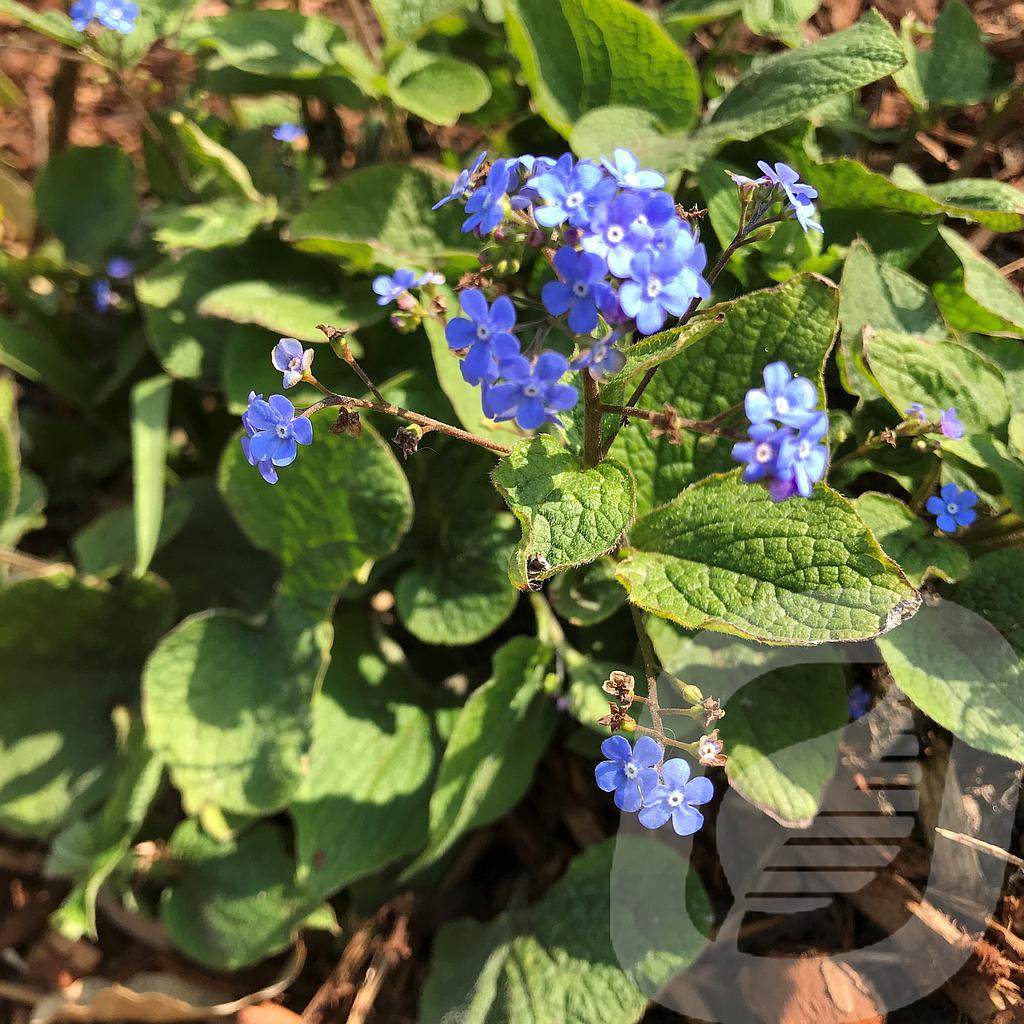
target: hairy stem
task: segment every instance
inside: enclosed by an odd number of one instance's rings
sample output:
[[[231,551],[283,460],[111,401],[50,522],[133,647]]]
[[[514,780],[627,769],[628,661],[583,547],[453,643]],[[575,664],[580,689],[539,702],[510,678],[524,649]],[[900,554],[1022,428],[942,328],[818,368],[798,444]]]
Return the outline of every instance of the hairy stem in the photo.
[[[347,407],[363,409],[401,418],[422,427],[427,431],[434,431],[484,448],[504,456],[513,450],[510,446],[476,435],[457,427],[381,400],[376,402],[364,399],[341,395],[328,392],[327,397],[303,410],[297,415],[308,418],[325,408],[336,407]],[[326,390],[322,385],[318,385],[322,391]]]
[[[674,421],[681,429],[716,437],[725,437],[735,440],[743,439],[745,434],[719,426],[720,421],[735,410],[735,406],[708,420],[696,420],[677,416]],[[602,404],[601,409],[602,413],[614,413],[626,418],[637,418],[652,422],[657,422],[664,419],[665,413],[661,411],[642,409],[631,406],[623,406]]]
[[[646,705],[651,716],[653,730],[652,734],[662,740],[664,734],[657,688],[657,673],[655,657],[652,645],[644,624],[642,612],[631,602],[629,606],[640,647],[647,683],[647,696]],[[673,742],[669,745],[678,745]]]
[[[585,369],[582,374],[584,402],[584,456],[583,463],[586,468],[596,466],[601,459],[601,414],[604,407],[601,405],[599,385]]]

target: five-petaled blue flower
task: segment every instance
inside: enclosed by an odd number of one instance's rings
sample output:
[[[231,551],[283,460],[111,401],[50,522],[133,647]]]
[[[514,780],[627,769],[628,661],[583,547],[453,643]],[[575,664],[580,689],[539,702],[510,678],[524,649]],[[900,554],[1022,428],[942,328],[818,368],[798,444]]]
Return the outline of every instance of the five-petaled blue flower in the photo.
[[[564,426],[556,413],[573,408],[579,399],[576,387],[559,383],[560,379],[568,370],[567,360],[554,350],[541,353],[533,367],[525,357],[518,355],[501,363],[500,368],[501,382],[489,386],[483,393],[482,402],[485,414],[498,421],[513,419],[522,429],[533,430],[548,422]]]
[[[752,483],[776,477],[778,470],[779,455],[784,441],[792,435],[788,429],[777,427],[774,423],[766,422],[752,425],[748,432],[750,440],[736,443],[732,450],[732,456],[736,461],[748,463],[741,476],[744,482]]]
[[[850,719],[856,721],[863,717],[869,709],[873,699],[871,693],[863,687],[859,685],[855,685],[851,689],[848,695],[848,712]]]
[[[502,221],[505,215],[504,199],[508,191],[515,186],[518,179],[518,160],[499,159],[493,163],[484,183],[478,187],[468,199],[465,209],[468,215],[461,228],[464,233],[476,230],[482,236],[491,234]]]
[[[579,355],[570,365],[571,369],[578,370],[585,369],[595,381],[602,382],[620,371],[626,363],[626,355],[615,346],[620,332],[613,331],[584,350]]]
[[[816,417],[815,409],[818,399],[818,392],[810,380],[794,375],[785,361],[777,361],[767,365],[763,370],[764,389],[750,389],[745,396],[745,409],[748,419],[754,424],[777,420],[785,426],[800,428]]]
[[[302,344],[295,338],[282,338],[274,348],[272,354],[272,365],[283,374],[282,384],[285,389],[290,388],[301,381],[312,365],[314,353],[312,348],[303,350]]]
[[[601,743],[601,750],[607,759],[595,766],[595,779],[599,788],[605,792],[614,792],[614,803],[621,811],[632,812],[638,811],[642,805],[642,785],[645,781],[651,790],[660,782],[655,766],[661,762],[664,756],[663,748],[651,736],[641,735],[633,748],[623,735],[612,735]]]
[[[597,207],[611,199],[617,189],[614,180],[605,176],[600,168],[586,160],[574,164],[571,154],[565,154],[556,162],[555,166],[530,179],[528,184],[548,205],[535,207],[534,213],[537,223],[544,227],[555,227],[567,222],[573,227],[584,228],[589,225],[591,216]]]
[[[668,314],[679,317],[685,312],[694,296],[688,278],[683,276],[684,263],[674,252],[646,249],[632,259],[630,269],[630,280],[624,281],[619,290],[619,302],[626,315],[636,320],[637,329],[644,334],[653,334],[662,327]]]
[[[780,449],[776,476],[791,478],[796,491],[803,497],[810,497],[813,490],[813,484],[824,477],[828,459],[828,448],[820,443],[828,431],[828,416],[823,412],[816,412],[796,436],[787,436],[783,441]],[[785,488],[781,488],[775,500],[782,500],[791,494],[784,494]]]
[[[613,307],[614,298],[611,288],[604,280],[608,269],[604,259],[597,255],[587,252],[578,252],[568,247],[562,247],[554,256],[554,265],[562,280],[547,282],[542,289],[542,299],[545,307],[553,316],[560,316],[568,310],[568,325],[575,334],[588,334],[596,328],[598,320],[598,311]]]
[[[486,157],[486,150],[478,155],[470,168],[466,168],[460,171],[448,194],[432,206],[432,210],[436,210],[450,202],[465,197],[470,188],[473,177],[479,169]]]
[[[637,815],[642,826],[655,830],[671,820],[675,832],[682,837],[696,833],[704,823],[704,816],[694,806],[707,803],[714,795],[713,785],[708,778],[701,776],[690,779],[690,765],[682,758],[673,758],[664,763],[661,770],[662,782],[645,775],[641,782],[643,806]]]
[[[139,11],[138,4],[129,0],[96,0],[94,8],[94,15],[104,27],[126,35],[133,31]]]
[[[665,184],[664,176],[653,170],[640,170],[638,158],[630,151],[624,148],[618,147],[613,151],[614,160],[602,159],[602,163],[612,177],[620,187],[638,190],[661,189]]]
[[[249,398],[249,405],[241,420],[248,436],[241,438],[243,450],[250,464],[258,467],[265,480],[274,484],[278,478],[274,467],[283,467],[292,463],[297,455],[297,444],[310,445],[313,438],[312,422],[304,417],[296,417],[294,407],[284,395],[271,395],[269,399],[265,400],[251,392]]]
[[[815,214],[813,201],[818,195],[817,190],[808,184],[799,181],[799,174],[790,166],[780,161],[773,166],[764,161],[758,161],[758,166],[764,174],[764,180],[782,189],[789,201],[796,218],[805,232],[809,229],[823,232],[823,227],[812,219]]]
[[[277,126],[272,133],[272,137],[277,141],[290,143],[306,137],[306,130],[300,125],[294,123],[286,122]]]
[[[961,439],[964,435],[965,429],[958,417],[956,408],[952,407],[941,412],[940,421],[940,429],[942,434],[947,437],[953,439]]]
[[[654,231],[645,213],[645,203],[641,197],[633,193],[622,193],[595,210],[587,233],[582,240],[583,248],[588,252],[596,254],[605,258],[612,273],[619,278],[628,277],[631,263],[634,256],[653,240]]]
[[[92,21],[95,15],[95,6],[96,0],[77,0],[71,6],[69,13],[74,29],[80,32],[84,31]]]
[[[519,355],[519,345],[511,330],[517,320],[515,308],[508,296],[499,296],[489,308],[483,293],[477,289],[465,289],[459,297],[464,315],[450,320],[446,328],[446,337],[449,347],[455,350],[469,349],[461,365],[463,378],[472,385],[497,380],[499,363]]]
[[[427,272],[419,276],[412,270],[405,268],[397,268],[393,275],[379,275],[372,281],[372,289],[378,295],[377,304],[383,306],[397,300],[412,288],[419,287],[429,284],[437,284],[443,282],[443,277],[433,272]]]
[[[929,497],[926,504],[927,511],[937,517],[936,524],[939,530],[946,533],[956,533],[959,526],[967,527],[976,520],[976,514],[974,507],[978,500],[977,494],[970,490],[960,491],[954,483],[948,483],[941,488],[938,496]]]

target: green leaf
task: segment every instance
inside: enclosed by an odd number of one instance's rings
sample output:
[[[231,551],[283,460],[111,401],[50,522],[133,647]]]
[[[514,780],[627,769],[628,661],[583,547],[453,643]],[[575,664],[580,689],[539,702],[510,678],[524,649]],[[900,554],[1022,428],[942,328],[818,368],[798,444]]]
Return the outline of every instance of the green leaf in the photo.
[[[1010,549],[991,552],[973,560],[969,576],[958,585],[954,596],[955,602],[982,617],[1004,635],[1020,656],[1024,656],[1024,551]]]
[[[276,203],[256,203],[233,196],[223,196],[208,202],[161,210],[150,218],[158,227],[153,236],[163,248],[171,250],[187,249],[208,250],[242,243],[261,225],[273,219],[276,213]]]
[[[915,402],[921,402],[931,414],[955,406],[968,434],[1006,424],[1011,412],[1002,376],[994,365],[971,349],[954,341],[929,341],[906,334],[882,331],[868,336],[865,343],[868,364],[884,395],[901,416]]]
[[[892,73],[906,63],[901,44],[881,15],[872,9],[853,27],[827,36],[813,43],[771,57],[743,77],[724,98],[708,124],[700,130],[694,140],[694,145],[706,151],[728,140],[749,140],[794,121],[827,100],[860,88]]]
[[[971,465],[993,473],[998,479],[1002,492],[1011,509],[1019,516],[1024,516],[1024,463],[1010,456],[1006,446],[988,433],[967,434],[963,439],[943,441],[943,450]]]
[[[794,46],[799,46],[802,41],[800,28],[821,6],[820,0],[744,0],[742,17],[746,25],[755,33],[779,38]]]
[[[126,35],[111,31],[102,31],[91,38],[92,44],[114,65],[122,68],[138,64],[158,39],[173,34],[186,23],[200,0],[147,0],[140,8],[132,31]]]
[[[626,361],[621,371],[609,378],[610,381],[630,379],[670,360],[713,331],[723,322],[729,304],[724,304],[721,308],[713,307],[698,315],[681,327],[675,327],[647,337],[626,349]]]
[[[68,574],[16,582],[0,591],[0,694],[5,711],[0,724],[0,823],[17,834],[44,837],[94,808],[106,796],[116,756],[110,713],[116,704],[135,701],[143,659],[170,621],[171,603],[168,589],[152,577],[135,580],[115,589],[81,581]]]
[[[19,464],[20,460],[18,449],[14,434],[4,416],[0,415],[0,526],[4,525],[9,518],[14,515],[18,507],[20,484]],[[4,385],[4,380],[0,378],[0,386]]]
[[[90,264],[97,264],[110,248],[125,239],[134,226],[138,216],[134,165],[125,150],[110,146],[94,147],[72,147],[53,157],[41,171],[36,188],[36,200],[41,224],[61,241],[69,259]]]
[[[671,846],[626,835],[593,845],[571,861],[567,872],[536,904],[485,923],[466,918],[443,926],[434,940],[432,966],[422,995],[419,1021],[424,1024],[458,1020],[467,1023],[546,1020],[567,1024],[634,1024],[643,1017],[656,990],[698,957],[713,919],[708,898],[696,875]]]
[[[222,364],[222,386],[228,412],[239,417],[248,408],[248,396],[252,391],[265,395],[281,392],[282,373],[274,368],[269,357],[277,339],[289,335],[287,331],[271,333],[262,328],[253,327],[229,329],[230,335]],[[308,406],[324,397],[312,385],[301,383],[289,390],[289,397],[297,409]],[[314,351],[320,353],[321,360],[335,358],[327,347],[314,346]],[[359,344],[353,334],[348,336],[354,352]],[[314,371],[319,372],[320,368],[314,363]],[[260,315],[258,310],[253,315]],[[326,424],[326,414],[323,419]]]
[[[325,897],[363,877],[376,874],[393,861],[421,849],[427,838],[427,805],[436,756],[431,716],[422,707],[403,702],[386,681],[374,686],[364,673],[366,657],[355,657],[343,633],[336,640],[337,656],[313,705],[313,741],[306,775],[289,809],[296,826],[297,878],[306,889]]]
[[[427,848],[404,873],[407,878],[436,862],[467,832],[501,818],[523,797],[531,782],[536,765],[548,742],[557,720],[553,705],[543,690],[545,672],[553,653],[535,640],[518,636],[496,651],[492,678],[472,693],[459,713],[442,758],[429,807],[430,830]]]
[[[953,583],[966,574],[971,563],[965,550],[953,541],[933,535],[924,522],[901,501],[892,496],[869,491],[855,499],[854,504],[858,513],[887,553],[901,568],[911,583],[918,587],[926,579],[933,576]]]
[[[93,818],[76,822],[55,837],[47,865],[47,875],[53,877],[70,877],[76,884],[50,921],[65,936],[79,940],[84,934],[96,939],[96,901],[101,888],[130,852],[131,845],[158,792],[162,775],[162,766],[149,749],[141,722],[135,719],[126,723],[126,733],[119,743],[117,771],[110,796],[101,811]]]
[[[1024,202],[1019,191],[1003,182],[979,179],[961,179],[933,186],[901,187],[877,172],[871,171],[858,161],[846,158],[822,163],[812,161],[794,152],[790,156],[806,181],[819,190],[821,206],[826,209],[880,210],[923,218],[943,215],[978,223],[996,232],[1018,232],[1024,225]]]
[[[879,646],[895,682],[921,710],[971,746],[1018,761],[1024,759],[1024,705],[1019,698],[1023,683],[1020,657],[993,627],[971,611],[950,602],[923,607],[918,615],[879,641]]]
[[[231,971],[249,966],[289,947],[296,932],[321,906],[315,896],[296,886],[293,879],[295,866],[278,829],[269,823],[259,823],[232,841],[222,844],[204,834],[196,822],[185,821],[176,828],[168,848],[180,872],[177,881],[165,892],[161,907],[161,919],[175,945],[194,960],[216,970]],[[316,912],[317,927],[333,920],[333,914],[326,908],[328,917]]]
[[[233,281],[209,292],[199,303],[198,311],[202,316],[220,318],[238,323],[258,325],[279,336],[290,336],[303,341],[324,343],[325,335],[316,329],[318,324],[331,324],[341,327],[358,327],[379,321],[386,311],[376,304],[367,280],[356,281],[338,288],[326,280],[320,285],[295,281],[244,280]]]
[[[742,483],[738,472],[709,477],[689,487],[677,499],[640,519],[630,534],[630,556],[620,563],[618,575],[636,605],[688,628],[709,628],[769,643],[806,644],[870,638],[892,628],[915,611],[921,600],[895,564],[887,558],[850,503],[825,485],[818,485],[811,498],[774,503],[763,487]]]
[[[404,50],[390,66],[387,75],[390,96],[393,102],[429,122],[441,125],[454,125],[461,115],[479,109],[491,96],[491,87],[488,78],[477,66],[458,59],[410,47]]]
[[[45,510],[47,501],[47,494],[45,486],[38,476],[22,467],[19,477],[19,499],[13,512],[4,522],[0,523],[0,545],[15,549],[22,537],[31,531],[43,528],[46,524]]]
[[[135,576],[144,576],[155,552],[160,534],[164,503],[164,486],[166,450],[172,382],[168,377],[161,375],[138,382],[131,391],[132,421],[131,427],[134,500],[135,553]]]
[[[695,123],[701,100],[698,73],[689,57],[654,19],[627,0],[509,0],[505,9],[509,45],[522,67],[540,114],[566,138],[574,125],[587,111],[606,106],[634,107],[651,113],[668,129],[687,130]]]
[[[731,787],[782,825],[791,828],[807,828],[817,815],[825,788],[833,777],[841,732],[848,719],[846,687],[842,667],[835,664],[792,665],[770,671],[745,686],[726,702],[727,775]]]
[[[609,105],[596,107],[587,111],[575,122],[569,137],[571,147],[579,156],[597,160],[613,152],[615,147],[620,146],[631,149],[643,165],[670,171],[675,169],[671,159],[667,160],[663,149],[665,143],[660,120],[655,114],[635,106]]]
[[[452,203],[434,211],[430,207],[449,192],[450,181],[417,165],[379,165],[355,171],[315,200],[290,223],[287,236],[302,250],[338,256],[356,269],[370,271],[377,263],[392,268],[403,266],[436,268],[447,263],[465,270],[476,264],[477,247],[473,245],[472,236],[461,234],[460,226],[465,214]]]
[[[0,363],[29,380],[44,383],[46,387],[80,408],[88,407],[95,392],[95,386],[89,368],[81,362],[59,341],[51,335],[24,328],[4,317],[0,317]]]
[[[951,325],[960,329],[1005,337],[1024,338],[1024,301],[1016,288],[1002,276],[996,266],[976,252],[969,242],[957,233],[946,228],[940,228],[940,234],[955,255],[962,267],[962,274],[958,274],[951,280],[937,281],[933,287],[937,299]]]
[[[554,437],[542,435],[518,444],[498,465],[491,476],[494,483],[521,524],[524,534],[509,563],[509,577],[518,589],[528,589],[532,579],[546,579],[570,567],[581,565],[608,552],[633,522],[636,512],[635,484],[628,468],[613,460],[606,460],[595,467],[584,470],[577,456],[560,446]],[[535,558],[544,558],[548,566],[534,573],[528,572],[528,562]]]
[[[36,11],[17,0],[0,0],[0,14],[10,17],[19,23],[62,44],[76,49],[82,45],[84,38],[83,34],[74,29],[69,17],[61,10]]]
[[[625,592],[615,577],[615,564],[610,558],[602,558],[585,566],[570,569],[556,577],[549,586],[547,595],[554,610],[574,626],[591,626],[604,621],[625,604],[626,598]]]
[[[432,22],[445,15],[459,10],[468,5],[468,0],[372,0],[373,8],[389,43],[404,42],[418,37],[424,33]]]
[[[727,317],[707,338],[663,365],[644,395],[641,407],[659,411],[667,401],[684,417],[699,420],[720,416],[735,406],[739,414],[747,390],[763,385],[762,374],[765,364],[782,359],[797,373],[818,383],[823,398],[824,363],[835,339],[838,323],[839,292],[829,280],[803,273],[774,288],[752,292],[720,307]],[[730,442],[699,438],[685,432],[680,444],[673,446],[665,436],[652,439],[645,428],[635,423],[621,430],[612,454],[628,466],[637,478],[638,507],[641,514],[677,496],[685,485],[710,473],[732,467]]]

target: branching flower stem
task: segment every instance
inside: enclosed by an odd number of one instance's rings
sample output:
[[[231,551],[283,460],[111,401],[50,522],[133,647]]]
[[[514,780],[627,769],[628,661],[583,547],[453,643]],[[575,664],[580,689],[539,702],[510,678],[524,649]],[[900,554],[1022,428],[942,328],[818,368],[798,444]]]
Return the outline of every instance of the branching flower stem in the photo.
[[[649,734],[669,745],[680,745],[675,741],[670,742],[665,739],[657,688],[657,668],[652,644],[643,621],[643,614],[637,606],[630,602],[629,607],[638,639],[647,682],[646,705],[650,714],[653,728]],[[637,727],[638,731],[647,731]]]
[[[718,416],[705,420],[695,420],[677,416],[675,423],[681,429],[716,437],[724,437],[740,441],[747,435],[721,426],[720,421],[732,413],[736,407],[732,407]],[[666,415],[659,410],[650,410],[627,406],[609,405],[605,404],[601,406],[601,413],[614,413],[626,418],[637,418],[656,423]]]

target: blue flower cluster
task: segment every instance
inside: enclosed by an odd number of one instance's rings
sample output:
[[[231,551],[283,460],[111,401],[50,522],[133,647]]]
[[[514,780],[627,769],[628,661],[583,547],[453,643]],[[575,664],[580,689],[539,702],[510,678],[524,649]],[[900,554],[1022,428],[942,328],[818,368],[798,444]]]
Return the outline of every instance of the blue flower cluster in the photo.
[[[139,10],[138,4],[129,0],[75,0],[69,11],[73,26],[78,31],[85,31],[94,19],[104,27],[125,35],[132,33]]]
[[[808,379],[794,375],[786,363],[779,360],[766,366],[763,372],[764,388],[747,391],[744,408],[751,425],[748,431],[750,440],[734,445],[732,455],[737,461],[747,463],[742,475],[745,482],[765,482],[773,500],[781,501],[798,494],[803,497],[811,496],[814,483],[823,478],[828,460],[828,449],[822,442],[828,431],[828,414],[817,409],[818,391]]]
[[[956,406],[940,411],[939,428],[942,434],[951,439],[961,439],[964,435],[965,429],[958,416]],[[922,403],[914,402],[906,411],[906,415],[923,423],[928,422],[928,416]]]
[[[968,489],[960,491],[954,483],[948,483],[941,488],[938,496],[933,495],[927,499],[926,508],[929,513],[936,516],[936,525],[942,533],[956,533],[959,527],[969,526],[975,521],[977,513],[974,508],[978,500],[978,494]]]
[[[559,354],[543,351],[532,365],[521,352],[513,332],[517,316],[509,299],[500,296],[491,309],[478,288],[462,292],[462,315],[447,325],[449,347],[464,353],[463,374],[468,383],[481,386],[484,411],[494,419],[513,419],[526,430],[558,420],[558,412],[571,408],[578,402],[578,390],[558,381],[570,369],[584,370],[600,381],[620,370],[626,360],[616,343],[628,332],[652,334],[711,294],[703,275],[708,257],[695,232],[678,214],[661,173],[641,168],[635,155],[619,147],[612,158],[596,163],[566,154],[557,159],[528,156],[497,160],[487,167],[482,153],[435,206],[462,199],[467,205],[462,231],[556,251],[551,260],[557,278],[545,284],[540,295],[545,311],[577,336],[587,336],[606,325],[604,336],[586,346],[571,365]]]
[[[813,200],[818,196],[817,190],[808,184],[799,181],[799,174],[790,166],[780,161],[773,166],[764,161],[758,161],[758,166],[763,175],[754,179],[739,175],[732,175],[734,181],[742,187],[751,188],[765,188],[775,192],[781,192],[789,203],[789,209],[805,233],[809,230],[823,232],[823,227],[812,219],[816,213]]]
[[[134,274],[135,266],[133,262],[124,257],[114,257],[109,260],[106,269],[107,277],[100,277],[93,279],[90,283],[90,290],[92,295],[94,308],[97,313],[105,314],[118,299],[110,280],[123,281],[129,278]]]
[[[681,836],[693,835],[703,826],[704,816],[695,808],[710,801],[713,796],[713,786],[708,778],[701,776],[691,779],[689,763],[678,757],[665,761],[663,747],[651,736],[641,736],[632,747],[623,735],[613,735],[602,742],[601,749],[606,758],[595,767],[595,779],[600,790],[614,793],[614,803],[622,812],[637,812],[640,824],[649,829],[659,828],[670,821],[676,833]]]
[[[410,289],[444,283],[444,276],[434,272],[428,272],[418,275],[413,270],[406,268],[397,268],[393,275],[379,275],[372,281],[372,289],[378,295],[377,304],[383,306],[396,301],[400,307],[406,306],[411,307],[415,303],[408,294]]]

